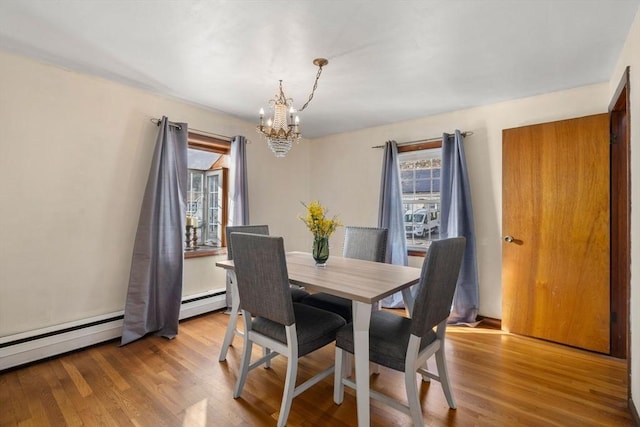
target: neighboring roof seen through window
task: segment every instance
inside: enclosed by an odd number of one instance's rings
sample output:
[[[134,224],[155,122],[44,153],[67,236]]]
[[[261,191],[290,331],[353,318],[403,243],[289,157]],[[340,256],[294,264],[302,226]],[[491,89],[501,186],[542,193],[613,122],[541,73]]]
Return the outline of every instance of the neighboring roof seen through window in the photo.
[[[221,155],[216,153],[194,149],[188,148],[188,169],[205,170],[209,170],[214,163],[219,159]]]

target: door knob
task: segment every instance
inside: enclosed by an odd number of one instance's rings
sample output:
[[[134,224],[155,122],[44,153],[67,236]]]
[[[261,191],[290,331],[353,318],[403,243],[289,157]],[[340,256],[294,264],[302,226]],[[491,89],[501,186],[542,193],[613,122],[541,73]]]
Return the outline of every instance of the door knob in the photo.
[[[510,243],[514,242],[515,239],[512,236],[508,235],[506,236],[504,236],[503,239],[505,242]]]

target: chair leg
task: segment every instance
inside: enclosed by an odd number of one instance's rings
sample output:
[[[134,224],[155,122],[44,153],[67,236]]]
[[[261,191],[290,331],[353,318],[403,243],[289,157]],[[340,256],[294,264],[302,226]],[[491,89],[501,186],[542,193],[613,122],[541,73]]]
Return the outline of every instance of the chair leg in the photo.
[[[237,380],[233,395],[234,399],[239,397],[241,394],[248,375],[253,343],[249,337],[250,333],[250,320],[246,318],[250,316],[244,316],[245,331],[244,336],[243,350],[241,363],[240,374]]]
[[[429,375],[422,374],[422,381],[425,382],[430,383],[431,381],[431,377],[427,376]],[[430,372],[434,372],[429,370],[428,361],[430,359],[426,359],[424,364],[423,369]]]
[[[405,387],[409,406],[409,410],[414,426],[424,426],[424,420],[422,416],[422,409],[419,401],[417,384],[414,370],[410,367],[405,369]]]
[[[354,358],[352,354],[348,352],[344,351],[343,353],[344,361],[343,377],[346,378],[351,377],[353,374],[354,362]]]
[[[380,367],[378,364],[374,363],[370,363],[370,371],[372,375],[378,375],[380,372]]]
[[[342,404],[344,397],[344,385],[341,380],[347,376],[347,368],[351,368],[349,366],[348,353],[337,347],[336,346],[335,356],[334,379],[334,402],[339,405]]]
[[[452,391],[449,380],[444,351],[444,347],[442,345],[441,348],[436,352],[435,356],[438,373],[443,390],[448,403],[451,409],[456,409],[456,403]]]
[[[292,327],[288,326],[286,327],[288,343],[288,350],[289,354],[287,355],[288,361],[287,370],[280,412],[277,424],[278,427],[282,427],[286,426],[287,421],[295,391],[295,386],[297,374],[298,362],[298,358],[297,339],[295,345],[291,344],[292,340],[290,334]],[[295,335],[295,329],[291,332]]]
[[[263,347],[263,357],[264,357],[268,356],[271,352],[271,350],[269,348]],[[265,363],[265,364],[264,368],[267,369],[271,367],[271,359],[267,359]]]
[[[233,340],[236,333],[237,324],[238,318],[238,307],[232,307],[228,323],[220,353],[219,358],[219,362],[225,361],[228,350],[231,345]]]

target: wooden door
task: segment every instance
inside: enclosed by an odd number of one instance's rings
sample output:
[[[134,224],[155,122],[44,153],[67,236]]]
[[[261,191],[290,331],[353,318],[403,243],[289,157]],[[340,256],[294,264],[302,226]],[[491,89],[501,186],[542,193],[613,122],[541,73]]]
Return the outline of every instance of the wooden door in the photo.
[[[609,354],[610,338],[610,233],[608,114],[586,117],[503,130],[503,217],[502,292],[503,330]]]

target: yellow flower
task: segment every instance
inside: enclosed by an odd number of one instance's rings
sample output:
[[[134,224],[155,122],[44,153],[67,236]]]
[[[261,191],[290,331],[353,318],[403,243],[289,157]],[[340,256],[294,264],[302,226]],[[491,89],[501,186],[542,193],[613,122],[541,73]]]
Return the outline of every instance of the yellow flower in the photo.
[[[335,230],[339,226],[343,225],[338,221],[336,215],[331,219],[326,218],[326,213],[328,212],[318,201],[314,201],[306,205],[303,203],[307,210],[306,217],[298,216],[306,225],[316,238],[321,237],[329,237]]]

